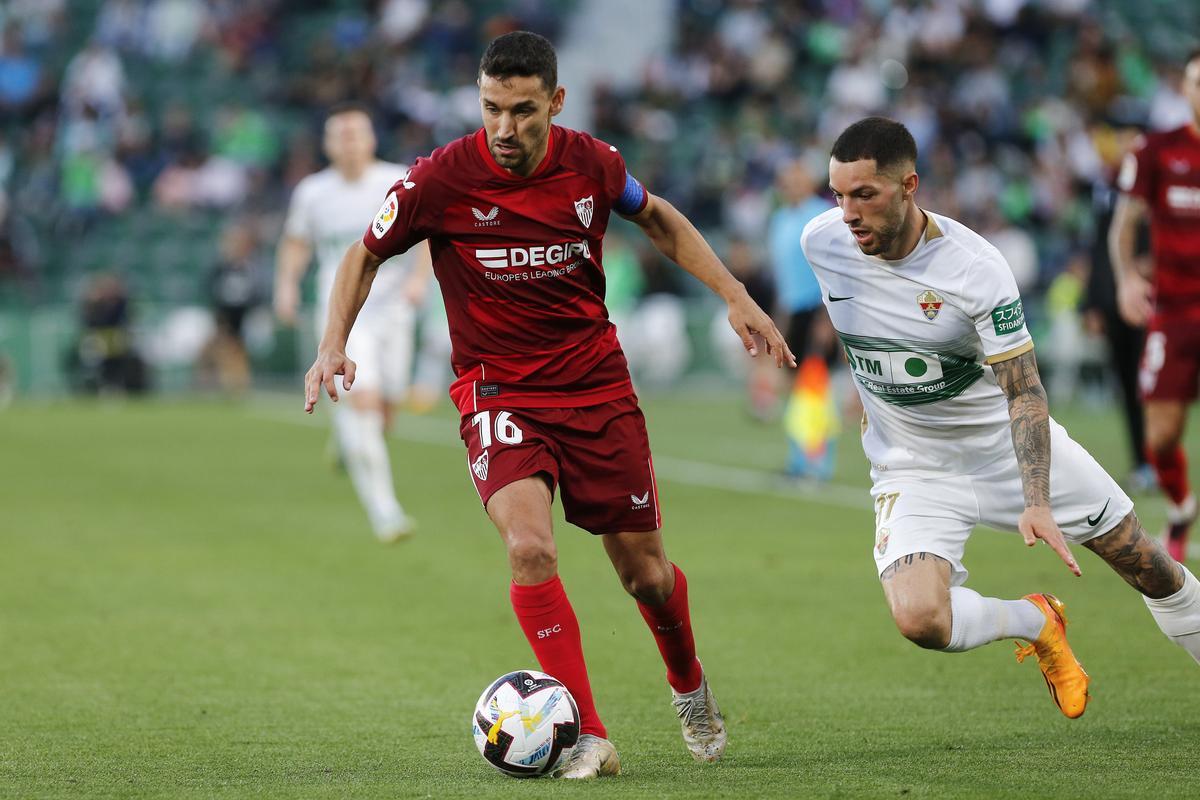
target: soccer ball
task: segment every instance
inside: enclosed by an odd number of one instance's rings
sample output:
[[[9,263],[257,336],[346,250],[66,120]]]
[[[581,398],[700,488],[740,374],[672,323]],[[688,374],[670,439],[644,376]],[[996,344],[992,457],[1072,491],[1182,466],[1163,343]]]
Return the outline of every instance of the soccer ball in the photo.
[[[567,757],[579,738],[579,715],[575,701],[563,684],[549,675],[530,670],[508,673],[496,679],[482,693],[472,715],[472,730],[477,748],[487,762],[505,774],[518,777],[535,777],[550,773]]]

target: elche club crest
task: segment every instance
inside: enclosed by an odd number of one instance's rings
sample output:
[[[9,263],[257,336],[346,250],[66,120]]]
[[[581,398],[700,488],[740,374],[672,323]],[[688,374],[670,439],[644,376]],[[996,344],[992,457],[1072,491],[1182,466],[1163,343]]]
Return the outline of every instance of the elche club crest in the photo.
[[[588,196],[574,201],[575,210],[578,217],[585,227],[590,227],[593,215],[594,202],[593,201],[593,196]]]
[[[938,294],[932,290],[927,290],[917,297],[917,301],[923,313],[927,319],[932,321],[937,317],[945,300]]]

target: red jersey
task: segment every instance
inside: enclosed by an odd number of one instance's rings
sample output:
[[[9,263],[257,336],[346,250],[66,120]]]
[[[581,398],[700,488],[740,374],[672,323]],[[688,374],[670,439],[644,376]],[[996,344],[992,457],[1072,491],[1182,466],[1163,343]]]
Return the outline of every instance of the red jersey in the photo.
[[[484,129],[448,144],[416,162],[408,174],[395,184],[362,241],[376,257],[389,258],[428,238],[449,321],[455,379],[449,394],[462,414],[498,407],[542,408],[591,406],[633,394],[626,361],[604,304],[605,282],[602,264],[602,241],[613,205],[621,200],[627,181],[626,165],[616,149],[584,133],[552,125],[546,155],[533,174],[525,178],[508,173],[492,159]]]
[[[1200,318],[1200,135],[1189,125],[1170,131],[1146,136],[1126,158],[1118,177],[1118,188],[1144,200],[1150,210],[1155,296],[1155,313],[1163,316]]]

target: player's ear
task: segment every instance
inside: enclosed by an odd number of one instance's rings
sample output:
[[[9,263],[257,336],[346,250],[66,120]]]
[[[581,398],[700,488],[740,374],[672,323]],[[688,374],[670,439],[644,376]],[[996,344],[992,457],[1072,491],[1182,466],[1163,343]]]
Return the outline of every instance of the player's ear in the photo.
[[[562,86],[558,86],[555,90],[551,97],[550,106],[550,116],[556,116],[562,111],[565,99],[566,89]]]
[[[911,197],[916,193],[919,183],[919,175],[914,171],[906,173],[902,180],[902,187],[906,198]]]

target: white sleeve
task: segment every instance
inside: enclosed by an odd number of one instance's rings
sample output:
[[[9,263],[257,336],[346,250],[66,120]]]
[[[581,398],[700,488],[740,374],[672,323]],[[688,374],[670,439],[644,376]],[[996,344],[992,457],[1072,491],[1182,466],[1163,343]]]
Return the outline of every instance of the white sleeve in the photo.
[[[285,235],[313,243],[315,239],[313,224],[313,193],[311,189],[312,184],[306,179],[297,184],[290,201],[284,227]]]
[[[991,364],[1015,357],[1031,350],[1033,343],[1026,324],[1021,299],[1012,272],[1004,258],[994,247],[988,246],[977,256],[968,269],[962,293],[964,309],[972,319],[979,337],[986,363]]]

